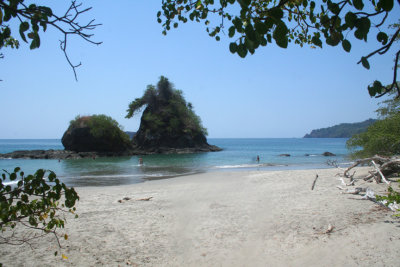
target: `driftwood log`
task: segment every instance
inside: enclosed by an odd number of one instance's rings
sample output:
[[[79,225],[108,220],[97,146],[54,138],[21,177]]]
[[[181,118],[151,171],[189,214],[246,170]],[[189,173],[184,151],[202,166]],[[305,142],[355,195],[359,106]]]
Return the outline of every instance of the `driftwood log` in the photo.
[[[312,184],[311,190],[313,190],[315,186],[317,180],[319,176],[318,175],[317,173],[316,176]]]
[[[369,172],[368,176],[363,177],[364,180],[369,180],[373,178],[377,183],[386,182],[384,183],[390,184],[386,177],[396,174],[400,173],[400,157],[385,157],[376,155],[372,157],[359,160],[345,170],[343,176],[350,179],[350,182],[354,184],[354,173],[350,175],[350,170],[356,167],[361,165],[372,164],[375,168],[375,170]]]

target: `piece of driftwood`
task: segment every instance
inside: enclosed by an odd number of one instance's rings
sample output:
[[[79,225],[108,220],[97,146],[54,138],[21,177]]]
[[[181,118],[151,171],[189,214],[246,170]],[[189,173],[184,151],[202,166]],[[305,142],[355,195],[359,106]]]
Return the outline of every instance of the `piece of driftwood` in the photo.
[[[335,228],[335,227],[330,224],[329,224],[326,230],[318,233],[318,234],[322,235],[324,234],[328,234],[332,233]]]
[[[152,199],[154,197],[147,197],[149,198],[145,198],[137,199],[137,201],[148,201]]]
[[[389,182],[388,182],[383,174],[377,165],[374,161],[375,160],[371,160],[371,161],[374,166],[376,170],[380,175],[382,179],[385,183],[389,185],[391,183]]]
[[[356,161],[353,165],[349,167],[344,171],[343,176],[350,179],[351,183],[354,181],[354,173],[350,176],[350,170],[358,166],[368,164],[372,164],[376,170],[370,171],[368,175],[362,178],[367,181],[373,178],[378,183],[384,182],[390,184],[386,177],[400,172],[400,157],[386,157],[375,155],[375,156],[368,158],[363,159]]]
[[[327,230],[326,229],[325,234],[327,234],[331,233],[334,229],[335,227],[330,224],[329,223]]]
[[[368,189],[359,187],[353,188],[346,188],[339,186],[337,186],[338,189],[343,190],[342,194],[352,194],[357,195],[362,192],[366,192],[366,190]]]
[[[316,176],[312,184],[311,190],[313,190],[315,186],[317,180],[319,176],[318,175],[317,173]]]

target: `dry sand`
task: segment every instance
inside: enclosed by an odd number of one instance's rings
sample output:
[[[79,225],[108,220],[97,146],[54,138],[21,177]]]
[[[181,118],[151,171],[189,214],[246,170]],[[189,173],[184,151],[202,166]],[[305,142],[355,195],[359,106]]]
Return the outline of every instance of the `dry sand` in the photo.
[[[32,244],[33,250],[28,246],[13,247],[1,245],[0,260],[5,266],[197,266],[400,266],[400,221],[391,217],[392,213],[367,200],[360,200],[359,196],[341,194],[335,186],[340,184],[335,175],[338,171],[334,169],[321,170],[229,172],[207,173],[125,186],[76,188],[81,198],[78,207],[79,219],[68,219],[65,230],[69,235],[69,240],[62,242],[62,253],[68,256],[66,260],[52,254],[58,249],[54,238],[50,236],[36,241]],[[385,187],[367,183],[358,185],[369,186],[381,192]],[[311,186],[317,172],[319,177],[313,192]],[[325,233],[330,224],[333,228],[332,233]],[[118,202],[126,196],[131,199]],[[148,201],[138,200],[151,197]]]

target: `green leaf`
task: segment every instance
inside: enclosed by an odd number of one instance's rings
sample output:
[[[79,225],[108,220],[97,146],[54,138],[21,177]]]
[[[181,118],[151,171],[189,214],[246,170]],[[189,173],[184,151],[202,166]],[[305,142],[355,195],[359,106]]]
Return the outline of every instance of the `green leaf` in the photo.
[[[232,20],[232,22],[238,32],[242,32],[241,31],[243,24],[240,18],[236,17],[234,18],[236,19]]]
[[[256,22],[254,26],[255,26],[255,30],[258,31],[256,32],[262,35],[266,34],[268,31],[268,27],[262,22],[258,22],[260,21]]]
[[[366,57],[362,57],[361,60],[361,62],[364,67],[364,68],[369,69],[370,69],[370,65]]]
[[[326,38],[326,43],[329,45],[333,46],[337,46],[339,43],[341,39],[341,34],[337,32],[332,32],[332,34]]]
[[[371,24],[371,23],[369,19],[370,18],[365,17],[358,19],[357,19],[355,23],[355,26],[357,29],[354,34],[355,34],[355,37],[361,40],[364,39],[365,41],[367,40],[367,36],[369,32]]]
[[[238,47],[237,52],[240,57],[245,58],[247,54],[248,51],[246,46],[245,45],[241,43],[241,44],[238,45]]]
[[[269,11],[269,15],[277,20],[278,20],[282,19],[284,14],[283,13],[282,9],[278,7],[274,7],[276,8],[271,8]]]
[[[29,23],[27,22],[23,22],[20,24],[19,31],[20,35],[22,39],[26,42],[27,42],[24,32],[28,30],[29,28]]]
[[[357,20],[357,16],[353,13],[352,12],[348,12],[345,16],[345,21],[346,23],[351,29],[354,28],[356,20]]]
[[[375,82],[374,80],[373,87],[375,88],[376,92],[381,93],[382,91],[383,86],[381,82],[377,80]]]
[[[237,52],[237,48],[238,48],[236,43],[235,42],[231,42],[233,43],[230,43],[229,48],[230,52],[234,54],[235,53]]]
[[[334,3],[333,3],[329,1],[328,4],[328,9],[334,13],[335,14],[339,14],[340,10],[340,8],[338,4]]]
[[[383,44],[383,45],[387,45],[386,44],[388,40],[388,37],[386,33],[383,32],[379,32],[377,35],[377,40]]]
[[[357,29],[354,33],[355,37],[360,40],[362,40],[364,36],[361,31]]]
[[[3,20],[3,16],[2,9],[0,9],[0,26],[2,24]]]
[[[273,38],[274,38],[277,45],[283,48],[287,48],[288,44],[288,39],[287,35],[288,31],[287,26],[282,22],[277,25],[273,33]]]
[[[347,52],[350,52],[351,48],[351,43],[346,39],[345,38],[342,42],[343,49]]]
[[[392,10],[394,5],[394,0],[380,0],[378,3],[378,8],[382,8],[383,10],[388,12]]]
[[[376,95],[376,91],[375,90],[372,86],[368,86],[368,91],[370,96],[372,97]]]
[[[376,80],[376,82],[375,80],[372,86],[368,86],[368,91],[371,97],[375,96],[377,94],[381,94],[382,92],[383,86],[381,82]]]
[[[319,37],[315,36],[313,36],[311,40],[312,43],[317,46],[322,48],[322,42]]]
[[[362,0],[353,0],[353,4],[356,9],[361,10],[364,8],[364,5]]]
[[[255,40],[256,38],[256,36],[253,28],[251,24],[249,24],[245,27],[245,31],[246,37],[250,39],[251,40]]]
[[[251,1],[252,0],[238,0],[238,3],[243,7],[248,7],[250,5]]]
[[[235,27],[233,26],[231,26],[228,31],[228,35],[231,39],[235,34]]]

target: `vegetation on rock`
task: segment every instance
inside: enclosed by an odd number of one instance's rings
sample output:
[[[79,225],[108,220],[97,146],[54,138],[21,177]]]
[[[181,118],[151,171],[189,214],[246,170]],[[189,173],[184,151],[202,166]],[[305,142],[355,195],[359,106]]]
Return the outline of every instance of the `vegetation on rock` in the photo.
[[[376,121],[376,120],[372,119],[368,119],[368,120],[362,122],[356,123],[344,123],[330,127],[313,130],[312,130],[310,134],[306,134],[303,138],[349,138],[352,136],[366,131],[368,127]]]
[[[141,120],[140,128],[133,139],[134,145],[143,149],[147,149],[163,147],[172,148],[184,148],[208,146],[206,139],[207,131],[202,125],[201,120],[195,113],[191,103],[187,103],[183,96],[182,91],[176,90],[166,77],[161,76],[159,81],[156,86],[152,85],[148,85],[142,97],[136,99],[130,103],[127,112],[126,118],[130,118],[145,108]]]
[[[100,152],[111,152],[124,151],[130,149],[131,145],[129,137],[126,133],[121,130],[122,127],[115,120],[108,116],[104,115],[94,115],[90,116],[78,116],[70,122],[70,126],[64,134],[62,138],[62,142],[66,150],[70,150],[80,152],[91,152],[95,151]]]

